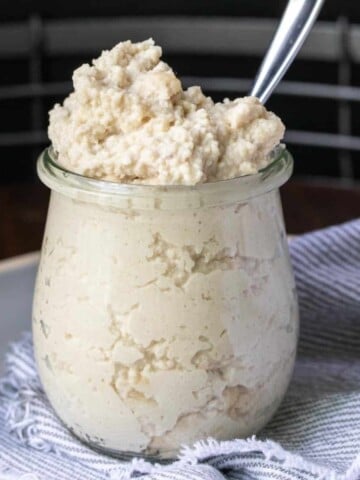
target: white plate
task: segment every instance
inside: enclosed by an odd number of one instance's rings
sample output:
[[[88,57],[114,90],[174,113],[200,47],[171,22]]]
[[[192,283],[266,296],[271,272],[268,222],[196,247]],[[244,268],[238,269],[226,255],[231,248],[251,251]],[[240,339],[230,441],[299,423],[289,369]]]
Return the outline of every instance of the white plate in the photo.
[[[0,375],[3,371],[4,355],[10,342],[18,339],[22,332],[31,328],[31,313],[34,284],[39,258],[39,253],[36,252],[16,257],[6,260],[0,261]]]

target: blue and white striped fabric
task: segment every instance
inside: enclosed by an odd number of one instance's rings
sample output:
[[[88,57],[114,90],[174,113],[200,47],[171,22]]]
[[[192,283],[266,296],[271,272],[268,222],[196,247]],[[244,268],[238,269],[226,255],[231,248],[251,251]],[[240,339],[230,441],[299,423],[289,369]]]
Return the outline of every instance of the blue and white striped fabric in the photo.
[[[7,358],[7,374],[0,384],[0,479],[21,478],[29,480],[90,480],[142,478],[146,480],[276,480],[360,480],[360,220],[299,237],[291,242],[291,254],[299,293],[301,314],[301,331],[298,357],[293,380],[285,400],[274,419],[257,438],[224,442],[206,441],[184,448],[176,462],[166,466],[153,466],[138,459],[126,463],[95,453],[74,439],[59,422],[49,406],[39,383],[33,360],[31,339],[28,334],[18,343],[12,346]]]

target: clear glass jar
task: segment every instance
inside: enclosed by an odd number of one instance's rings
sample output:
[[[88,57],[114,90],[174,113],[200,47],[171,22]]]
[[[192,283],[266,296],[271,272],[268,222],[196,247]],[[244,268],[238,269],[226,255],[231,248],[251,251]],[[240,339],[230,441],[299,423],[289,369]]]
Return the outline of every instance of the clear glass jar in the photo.
[[[118,455],[128,453],[159,458],[173,457],[181,445],[211,436],[220,439],[244,437],[257,431],[266,424],[279,405],[288,386],[294,363],[298,331],[298,317],[295,287],[289,259],[278,187],[288,179],[292,170],[292,157],[283,147],[279,147],[270,166],[259,174],[195,186],[151,186],[118,184],[86,178],[69,172],[58,166],[50,149],[39,157],[38,172],[41,179],[52,190],[36,287],[33,311],[33,329],[35,353],[42,384],[57,414],[76,435],[96,448]]]

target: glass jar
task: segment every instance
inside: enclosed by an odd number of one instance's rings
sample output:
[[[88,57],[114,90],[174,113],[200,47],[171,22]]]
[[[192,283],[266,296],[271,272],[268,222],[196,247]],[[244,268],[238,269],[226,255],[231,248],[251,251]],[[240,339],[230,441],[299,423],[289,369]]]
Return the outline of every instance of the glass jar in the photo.
[[[37,162],[40,179],[52,190],[36,287],[33,311],[33,330],[35,353],[41,381],[51,403],[58,415],[74,434],[96,448],[120,456],[126,453],[161,458],[174,457],[181,445],[211,436],[217,439],[230,439],[253,434],[266,424],[279,405],[287,388],[293,368],[298,332],[298,317],[295,287],[289,257],[278,187],[288,179],[292,170],[292,157],[282,146],[273,151],[274,159],[268,168],[255,175],[194,186],[152,186],[119,184],[91,179],[67,171],[58,165],[51,149],[44,151]]]

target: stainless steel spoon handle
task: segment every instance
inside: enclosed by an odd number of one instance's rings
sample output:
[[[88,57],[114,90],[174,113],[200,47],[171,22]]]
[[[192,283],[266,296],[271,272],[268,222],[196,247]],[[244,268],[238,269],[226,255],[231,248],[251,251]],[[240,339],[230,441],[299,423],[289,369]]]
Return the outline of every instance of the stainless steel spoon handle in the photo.
[[[308,35],[318,15],[324,0],[289,0],[286,8],[274,37],[260,67],[252,89],[250,95],[258,97],[262,104],[266,102],[288,69]]]

